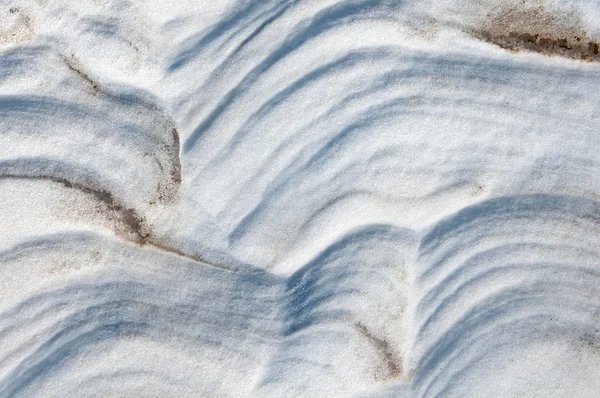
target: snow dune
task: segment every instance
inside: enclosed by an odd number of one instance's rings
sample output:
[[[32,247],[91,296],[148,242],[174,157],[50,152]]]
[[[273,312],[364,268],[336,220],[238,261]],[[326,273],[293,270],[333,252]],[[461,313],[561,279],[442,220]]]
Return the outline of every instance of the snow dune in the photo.
[[[599,70],[600,4],[596,1],[482,1],[302,0],[163,2],[84,0],[0,1],[0,290],[0,396],[459,397],[596,397],[600,390],[599,201]]]

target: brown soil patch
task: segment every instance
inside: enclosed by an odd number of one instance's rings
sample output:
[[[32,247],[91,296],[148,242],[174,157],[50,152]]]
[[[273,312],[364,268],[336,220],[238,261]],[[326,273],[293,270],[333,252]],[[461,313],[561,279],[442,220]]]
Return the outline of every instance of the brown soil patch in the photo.
[[[491,14],[486,15],[488,19],[480,27],[472,32],[473,36],[512,51],[531,51],[546,55],[596,62],[600,61],[600,42],[587,33],[583,28],[581,20],[573,15],[550,11],[540,5],[531,5],[526,2],[518,6],[511,6]]]
[[[386,380],[398,378],[402,375],[403,369],[402,360],[395,354],[387,340],[374,336],[368,328],[362,323],[358,322],[354,326],[361,335],[368,340],[371,345],[377,350],[381,358],[381,362],[375,374],[375,378],[381,380]]]

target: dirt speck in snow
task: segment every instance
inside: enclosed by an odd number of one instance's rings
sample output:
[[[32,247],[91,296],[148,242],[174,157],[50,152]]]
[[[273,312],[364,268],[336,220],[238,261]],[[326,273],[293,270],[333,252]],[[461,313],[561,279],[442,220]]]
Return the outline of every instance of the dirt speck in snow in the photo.
[[[6,9],[0,11],[0,20],[3,20],[0,24],[0,46],[17,44],[29,41],[33,39],[35,35],[32,18],[15,6],[8,9],[8,13],[13,15],[2,15]]]
[[[170,160],[171,166],[168,177],[159,189],[158,196],[158,201],[164,203],[172,202],[177,196],[178,191],[181,184],[181,164],[179,152],[180,150],[180,143],[179,134],[176,128],[171,128],[170,132],[172,139],[172,143],[166,149],[166,151],[170,152]]]
[[[600,330],[596,329],[593,333],[589,332],[581,336],[581,341],[580,341],[582,348],[586,349],[600,356]]]
[[[69,58],[61,54],[61,57],[64,63],[69,69],[87,83],[88,83],[93,90],[95,94],[99,94],[103,92],[102,91],[99,84],[90,77],[89,75],[82,71],[81,67],[78,64],[73,55]]]

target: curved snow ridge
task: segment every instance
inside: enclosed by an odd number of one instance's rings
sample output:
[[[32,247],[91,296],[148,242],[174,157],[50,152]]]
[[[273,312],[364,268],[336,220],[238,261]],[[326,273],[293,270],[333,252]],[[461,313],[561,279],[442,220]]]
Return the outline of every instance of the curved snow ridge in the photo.
[[[407,266],[412,260],[414,237],[411,232],[376,224],[347,236],[287,280],[248,266],[234,271],[211,267],[171,254],[137,247],[94,232],[67,232],[37,237],[20,243],[0,253],[0,337],[9,349],[0,351],[0,394],[7,396],[85,394],[101,391],[108,394],[123,392],[146,395],[158,392],[196,397],[198,393],[232,396],[274,396],[302,391],[324,394],[352,393],[376,388],[383,383],[395,383],[400,387],[406,383],[404,369],[409,347],[406,315],[408,283]]]
[[[405,364],[408,353],[407,297],[409,288],[408,267],[412,261],[414,236],[411,232],[383,225],[371,225],[355,231],[331,245],[316,258],[287,279],[285,291],[287,299],[282,309],[282,338],[257,389],[257,396],[271,396],[294,395],[301,391],[306,395],[325,396],[332,394],[350,395],[382,383],[406,383]]]
[[[359,226],[382,222],[417,230],[468,205],[490,197],[521,193],[551,192],[592,194],[600,188],[593,177],[598,169],[598,157],[589,150],[597,145],[598,93],[588,89],[600,77],[597,68],[581,63],[532,55],[516,55],[462,37],[468,45],[451,47],[443,40],[426,42],[406,32],[403,10],[412,15],[410,5],[379,1],[348,1],[331,3],[272,2],[235,9],[220,23],[184,42],[171,59],[164,85],[154,88],[171,98],[171,107],[181,129],[184,190],[194,191],[194,201],[211,216],[198,218],[198,226],[208,219],[217,223],[227,249],[243,260],[288,275],[340,236]],[[196,82],[182,88],[177,81]]]
[[[171,395],[175,390],[179,396],[196,396],[200,394],[247,395],[260,368],[255,365],[263,360],[260,353],[270,346],[278,328],[274,310],[280,296],[279,279],[260,272],[237,273],[203,266],[176,256],[143,250],[93,233],[67,233],[39,237],[2,252],[0,334],[5,348],[0,352],[0,395],[5,396],[51,396],[102,394]]]
[[[3,88],[0,100],[0,127],[3,133],[0,139],[3,147],[0,174],[4,176],[61,179],[93,189],[106,191],[130,207],[142,208],[152,204],[171,201],[176,195],[180,181],[179,140],[175,124],[149,97],[132,88],[122,87],[116,89],[105,87],[91,78],[72,56],[65,56],[45,47],[25,47],[6,52],[0,58],[0,62],[7,70],[1,81]],[[37,74],[34,81],[22,82],[33,73]]]
[[[590,397],[597,393],[598,384],[581,376],[600,365],[600,331],[596,317],[600,309],[600,246],[597,241],[600,234],[600,204],[593,200],[573,196],[549,195],[523,195],[497,198],[466,208],[432,228],[421,242],[418,263],[420,268],[415,281],[419,296],[415,317],[414,374],[413,385],[417,396],[477,396],[490,389],[502,396],[517,396],[533,388],[538,396],[559,396],[571,394]],[[566,384],[562,382],[566,376],[574,382]]]
[[[0,56],[0,63],[7,68],[1,80],[3,89],[0,98],[0,144],[4,147],[0,157],[0,179],[11,179],[45,181],[87,195],[91,204],[103,218],[109,217],[119,221],[115,233],[141,244],[151,243],[179,253],[183,252],[167,245],[154,229],[154,219],[177,200],[181,178],[181,166],[179,156],[179,136],[174,121],[161,109],[159,100],[148,93],[133,87],[96,81],[73,55],[64,55],[46,46],[25,46],[7,51]],[[87,217],[87,223],[98,224],[93,217]]]

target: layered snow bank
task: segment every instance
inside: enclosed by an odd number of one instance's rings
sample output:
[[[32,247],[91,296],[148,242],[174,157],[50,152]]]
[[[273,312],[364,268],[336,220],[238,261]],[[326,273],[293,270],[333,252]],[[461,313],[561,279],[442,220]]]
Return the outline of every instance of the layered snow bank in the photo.
[[[0,12],[0,377],[0,396],[244,396],[479,397],[492,396],[595,397],[600,389],[599,256],[599,112],[600,4],[595,1],[393,1],[375,0],[151,2],[145,1],[2,1]]]

